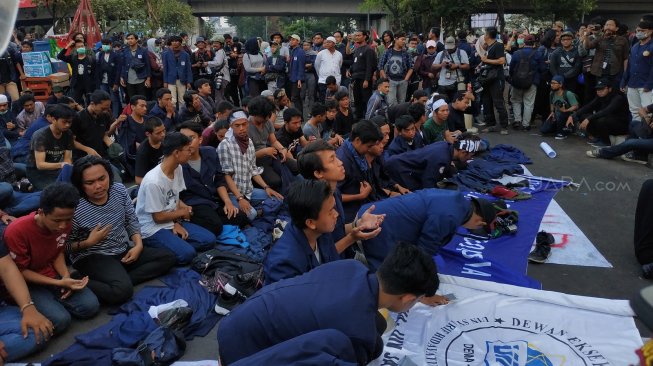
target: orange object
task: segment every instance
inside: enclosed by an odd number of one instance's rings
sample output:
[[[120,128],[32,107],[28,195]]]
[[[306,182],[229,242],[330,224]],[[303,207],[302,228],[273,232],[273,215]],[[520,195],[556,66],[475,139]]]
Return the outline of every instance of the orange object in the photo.
[[[32,90],[34,96],[36,100],[41,102],[46,103],[51,93],[51,89],[52,85],[51,81],[49,77],[27,77],[22,81],[23,89],[29,88],[28,89]]]

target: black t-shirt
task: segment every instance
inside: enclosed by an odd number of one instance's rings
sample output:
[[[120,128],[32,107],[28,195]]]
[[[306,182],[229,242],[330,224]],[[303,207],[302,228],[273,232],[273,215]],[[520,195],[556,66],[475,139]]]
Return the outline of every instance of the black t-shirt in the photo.
[[[138,149],[136,154],[135,165],[135,176],[139,177],[143,177],[152,169],[157,166],[162,155],[162,150],[153,148],[150,144],[148,139],[145,139]]]
[[[466,132],[464,116],[465,112],[463,111],[459,111],[453,108],[452,104],[449,104],[449,109],[450,113],[447,119],[448,130],[452,132],[458,130],[462,132]]]
[[[30,155],[26,165],[30,168],[36,168],[35,155],[35,151],[45,152],[45,162],[50,163],[58,163],[63,162],[65,151],[72,150],[74,145],[72,131],[65,131],[59,139],[55,138],[49,126],[47,126],[34,133],[30,145],[31,154]]]
[[[97,119],[89,113],[88,109],[84,109],[77,114],[73,121],[71,129],[77,141],[84,145],[93,149],[104,158],[107,158],[107,148],[103,140],[106,133],[110,127],[111,123],[111,116],[108,114],[101,114]],[[74,159],[80,158],[86,154],[84,152],[76,150],[74,153]]]
[[[295,155],[297,146],[300,146],[299,140],[303,135],[302,129],[300,129],[294,133],[287,131],[285,126],[274,132],[277,139],[281,144],[283,146],[287,148]]]
[[[339,109],[335,118],[334,127],[333,125],[334,132],[342,136],[350,134],[354,123],[354,119],[352,111],[350,110],[348,115],[344,115]]]
[[[487,58],[492,60],[496,60],[505,57],[505,51],[504,46],[501,42],[496,42],[488,47],[487,52]],[[504,79],[504,75],[502,71],[498,73],[500,79]],[[497,68],[503,68],[503,65],[487,65]]]
[[[412,104],[409,102],[404,102],[395,105],[388,108],[387,112],[388,116],[388,121],[393,127],[397,118],[404,115],[408,115],[408,111],[409,107]]]

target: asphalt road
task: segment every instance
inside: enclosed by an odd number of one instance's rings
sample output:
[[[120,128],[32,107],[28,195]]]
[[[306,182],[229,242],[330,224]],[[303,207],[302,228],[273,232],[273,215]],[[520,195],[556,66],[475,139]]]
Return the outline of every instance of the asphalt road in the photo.
[[[614,268],[605,268],[559,265],[551,264],[529,265],[528,274],[542,283],[543,289],[573,294],[614,299],[630,299],[640,289],[653,283],[641,278],[641,269],[634,256],[633,235],[635,207],[640,187],[645,180],[653,178],[653,169],[637,164],[625,162],[618,159],[611,161],[588,158],[584,153],[592,147],[576,136],[561,141],[555,140],[551,137],[540,137],[534,130],[529,132],[512,132],[506,136],[495,134],[486,135],[492,145],[501,143],[514,145],[526,153],[535,163],[527,167],[533,174],[555,178],[571,179],[582,184],[580,188],[566,189],[558,193],[555,199],[586,235]],[[99,316],[88,322],[75,321],[67,333],[53,340],[46,350],[31,357],[25,361],[39,362],[64,349],[74,342],[74,336],[104,324],[110,319],[104,310]],[[182,360],[194,360],[217,359],[216,328],[205,337],[191,341]],[[539,143],[546,140],[559,154],[555,159],[550,159],[540,150]],[[643,337],[650,337],[652,333],[638,322],[638,326]]]

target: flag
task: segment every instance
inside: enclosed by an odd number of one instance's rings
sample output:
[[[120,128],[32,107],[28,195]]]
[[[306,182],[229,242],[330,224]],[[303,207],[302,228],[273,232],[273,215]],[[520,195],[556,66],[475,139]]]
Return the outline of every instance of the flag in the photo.
[[[102,37],[99,26],[96,20],[89,0],[81,0],[80,4],[77,9],[67,37],[68,39],[72,39],[73,33],[80,32],[84,34],[86,38],[86,45],[93,48],[97,42],[101,40]]]
[[[396,315],[395,328],[384,336],[385,344],[383,354],[371,365],[447,365],[452,366],[475,365],[523,366],[624,365],[636,364],[639,360],[634,351],[642,346],[642,340],[633,320],[633,312],[627,301],[593,298],[525,288],[451,276],[441,276],[441,285],[438,292],[457,298],[446,305],[431,307],[419,303],[408,312]]]
[[[375,28],[373,26],[371,29],[371,40],[375,40],[379,39],[378,33],[377,32]]]

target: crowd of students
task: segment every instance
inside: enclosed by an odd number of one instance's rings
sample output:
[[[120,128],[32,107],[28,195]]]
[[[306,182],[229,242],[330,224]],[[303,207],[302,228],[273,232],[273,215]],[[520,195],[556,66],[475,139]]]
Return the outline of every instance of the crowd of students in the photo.
[[[368,31],[357,31],[348,39],[339,31],[325,38],[319,33],[308,43],[291,34],[286,45],[281,34],[273,34],[268,45],[254,37],[241,45],[229,35],[214,37],[210,43],[198,36],[191,52],[185,35],[168,37],[163,52],[160,39],[149,39],[143,48],[136,33],[125,36],[126,46],[106,38],[93,51],[80,33],[58,54],[73,70],[69,94],[56,87],[46,104],[39,101],[26,89],[19,98],[7,87],[16,82],[2,79],[7,95],[0,93],[0,216],[4,232],[0,247],[0,275],[9,294],[1,294],[10,306],[0,306],[0,355],[5,362],[21,359],[67,329],[72,318],[93,318],[102,304],[119,305],[131,299],[135,285],[160,276],[175,266],[188,264],[198,253],[214,248],[225,224],[245,227],[261,216],[263,201],[285,201],[292,221],[267,253],[264,268],[266,286],[244,303],[239,295],[222,292],[214,309],[225,317],[218,332],[221,360],[226,364],[254,364],[260,360],[286,365],[291,361],[338,357],[344,362],[364,364],[377,357],[382,348],[378,307],[402,312],[419,300],[432,306],[448,300],[435,294],[438,279],[431,257],[449,241],[457,228],[480,229],[494,221],[494,207],[484,199],[466,199],[457,191],[431,190],[488,147],[488,142],[468,132],[464,114],[473,114],[485,131],[507,133],[507,127],[529,131],[537,114],[542,118],[541,132],[562,139],[579,129],[597,146],[608,145],[615,135],[632,134],[624,143],[589,151],[587,156],[608,158],[635,152],[625,160],[643,162],[650,151],[653,75],[652,20],[646,17],[638,26],[632,48],[619,23],[609,18],[601,30],[591,24],[574,35],[558,24],[538,40],[530,33],[517,31],[504,41],[494,28],[470,43],[463,33],[440,42],[440,29],[432,28],[426,42],[402,32],[384,32],[382,43],[375,47],[368,42]],[[9,61],[22,76],[18,51],[9,47]],[[257,318],[271,302],[283,309]],[[345,316],[337,311],[344,301],[353,309]],[[23,52],[29,52],[29,41],[23,41]],[[279,331],[266,334],[271,324]]]

